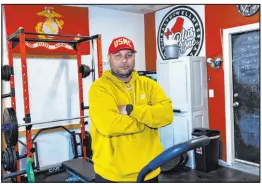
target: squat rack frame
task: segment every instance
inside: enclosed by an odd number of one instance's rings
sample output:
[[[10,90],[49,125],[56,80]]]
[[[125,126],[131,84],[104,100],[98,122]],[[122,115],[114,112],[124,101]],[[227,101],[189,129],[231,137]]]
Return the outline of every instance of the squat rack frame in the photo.
[[[20,43],[20,54],[22,71],[22,75],[24,106],[24,111],[25,117],[24,119],[25,123],[30,123],[31,121],[29,97],[28,78],[27,71],[26,48],[26,41],[35,42],[45,42],[62,43],[66,43],[70,45],[74,48],[77,60],[78,72],[79,101],[80,112],[80,116],[84,116],[84,110],[88,108],[87,106],[84,106],[83,94],[82,75],[80,71],[81,61],[81,55],[80,44],[82,43],[91,41],[93,46],[93,40],[96,40],[97,49],[98,69],[98,77],[101,77],[103,72],[102,63],[102,50],[101,35],[99,34],[91,36],[68,35],[60,34],[47,34],[41,33],[25,32],[24,28],[21,27],[15,32],[8,37],[7,36],[8,48],[8,59],[9,65],[12,69],[14,65],[13,62],[13,49]],[[32,125],[30,126],[26,126],[26,139],[27,145],[26,143],[27,158],[33,158],[33,152],[34,152],[32,140],[32,135],[31,131]],[[57,36],[62,37],[77,38],[77,40],[64,40],[48,39],[26,38],[26,35],[34,35]],[[14,72],[10,79],[10,89],[13,95],[11,95],[11,104],[12,108],[16,111],[16,106],[15,87]],[[80,121],[81,129],[81,133],[83,149],[83,157],[86,161],[87,158],[86,153],[85,138],[86,140],[85,131],[85,127],[84,118],[81,118]],[[19,151],[18,144],[16,144],[15,148],[16,154],[17,152],[19,156]],[[17,161],[17,171],[21,170],[20,169],[19,158]],[[17,176],[17,181],[20,182],[21,180],[20,176]],[[92,62],[93,68],[94,66]]]

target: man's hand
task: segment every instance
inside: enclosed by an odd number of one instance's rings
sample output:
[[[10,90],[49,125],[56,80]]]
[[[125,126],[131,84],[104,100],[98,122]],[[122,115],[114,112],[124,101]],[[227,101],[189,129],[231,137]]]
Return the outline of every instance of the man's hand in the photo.
[[[120,114],[127,115],[126,106],[127,105],[122,105],[124,106],[118,106],[118,107]]]

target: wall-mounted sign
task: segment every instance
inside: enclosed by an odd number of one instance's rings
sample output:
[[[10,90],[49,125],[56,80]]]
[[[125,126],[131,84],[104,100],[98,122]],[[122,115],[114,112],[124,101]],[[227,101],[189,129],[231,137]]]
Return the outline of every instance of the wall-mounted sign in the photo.
[[[76,7],[59,5],[46,5],[42,4],[30,5],[14,5],[8,4],[4,6],[4,14],[6,29],[6,36],[9,36],[15,32],[22,26],[26,32],[30,32],[43,34],[66,35],[76,35],[89,36],[89,8]],[[29,38],[39,39],[39,41],[30,42],[26,42],[26,50],[27,54],[34,55],[75,55],[76,53],[72,46],[66,43],[60,43],[56,44],[51,42],[41,42],[41,39],[56,40],[74,40],[73,38],[57,36],[39,35],[38,36],[32,35],[27,35],[28,39]],[[81,44],[80,48],[83,55],[90,55],[90,43],[86,42]],[[15,53],[20,53],[19,47],[15,47],[12,52]]]
[[[162,59],[166,59],[165,49],[165,45],[168,45],[171,41],[176,40],[179,47],[179,56],[198,56],[201,50],[203,45],[204,35],[204,29],[202,21],[198,13],[192,8],[188,6],[176,6],[166,13],[164,17],[159,25],[157,35],[157,44],[158,50],[162,58]]]
[[[259,9],[259,5],[237,5],[238,11],[238,12],[244,16],[251,16],[255,14]]]

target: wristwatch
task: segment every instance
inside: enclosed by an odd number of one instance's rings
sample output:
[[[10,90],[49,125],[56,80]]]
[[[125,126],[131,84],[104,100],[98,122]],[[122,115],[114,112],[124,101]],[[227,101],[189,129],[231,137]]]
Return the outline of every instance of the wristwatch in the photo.
[[[133,105],[132,104],[128,104],[127,106],[126,104],[126,109],[127,115],[130,115],[133,110]]]

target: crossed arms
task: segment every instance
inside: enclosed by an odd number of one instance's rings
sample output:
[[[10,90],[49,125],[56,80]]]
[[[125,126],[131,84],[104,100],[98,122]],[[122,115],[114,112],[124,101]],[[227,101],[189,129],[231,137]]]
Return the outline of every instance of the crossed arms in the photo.
[[[89,112],[91,121],[101,135],[112,137],[110,136],[118,136],[122,135],[138,133],[144,131],[146,125],[151,128],[159,128],[167,125],[171,123],[173,119],[173,112],[172,103],[170,99],[166,97],[165,93],[161,88],[159,84],[153,82],[150,99],[151,105],[133,105],[133,110],[129,116],[120,113],[118,107],[114,98],[103,86],[95,85],[91,86],[89,93],[89,104],[90,108]]]

